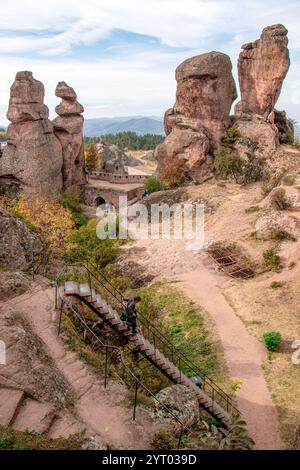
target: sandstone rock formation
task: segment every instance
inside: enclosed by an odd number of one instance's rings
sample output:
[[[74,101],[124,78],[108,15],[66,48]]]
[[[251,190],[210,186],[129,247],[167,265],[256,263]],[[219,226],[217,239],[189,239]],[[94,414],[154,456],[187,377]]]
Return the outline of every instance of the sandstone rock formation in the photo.
[[[232,74],[232,65],[228,55],[216,52],[212,52],[194,57],[183,62],[176,70],[177,90],[175,107],[168,110],[165,115],[165,129],[167,137],[162,145],[158,146],[156,153],[158,160],[158,171],[161,175],[165,164],[169,166],[184,162],[185,178],[198,179],[212,172],[213,166],[213,160],[210,154],[212,146],[217,145],[221,136],[230,123],[229,113],[233,102],[237,97],[235,84]]]
[[[236,114],[257,114],[267,119],[273,111],[281,90],[283,81],[288,71],[290,65],[287,34],[288,30],[282,25],[279,24],[265,27],[262,33],[260,39],[242,46],[243,51],[241,53],[238,62],[238,67],[241,96],[241,102],[237,105]]]
[[[60,143],[54,134],[52,125],[48,118],[49,112],[44,103],[44,87],[42,83],[34,79],[31,72],[18,72],[11,88],[9,108],[7,116],[11,123],[7,131],[7,145],[0,160],[0,184],[3,191],[13,196],[21,192],[27,196],[40,195],[58,198],[62,187],[62,151]]]
[[[63,157],[63,180],[65,189],[71,186],[75,186],[80,187],[86,184],[86,180],[84,156],[83,126],[84,120],[82,114],[84,110],[83,106],[78,103],[75,91],[64,82],[60,82],[57,86],[55,93],[57,97],[61,98],[62,102],[56,107],[56,112],[58,116],[53,122],[55,133],[62,145]]]
[[[243,45],[238,62],[239,81],[241,94],[241,100],[235,107],[234,127],[238,128],[241,138],[236,148],[240,156],[244,157],[252,153],[261,158],[267,158],[274,152],[281,142],[292,136],[293,132],[284,113],[276,112],[274,108],[280,93],[284,79],[288,71],[290,63],[289,57],[287,31],[283,25],[273,25],[265,28],[262,33],[260,39],[252,43]]]
[[[175,386],[168,387],[156,394],[156,398],[168,408],[183,424],[187,428],[193,425],[198,423],[200,418],[199,408],[199,404],[196,396],[190,389],[185,386],[181,385],[173,385]],[[159,405],[157,401],[155,401],[158,413],[162,415],[162,417],[168,418],[171,416],[165,413]],[[174,421],[175,426],[176,425],[177,421]]]
[[[36,234],[30,231],[22,221],[13,217],[0,206],[0,268],[6,270],[20,270],[25,271],[32,267],[36,261],[37,257],[41,253],[42,249],[41,243]]]
[[[127,157],[122,150],[115,145],[109,143],[104,140],[100,140],[102,141],[97,145],[99,157],[99,170],[107,172],[113,174],[127,175],[128,173],[125,166],[127,161]]]

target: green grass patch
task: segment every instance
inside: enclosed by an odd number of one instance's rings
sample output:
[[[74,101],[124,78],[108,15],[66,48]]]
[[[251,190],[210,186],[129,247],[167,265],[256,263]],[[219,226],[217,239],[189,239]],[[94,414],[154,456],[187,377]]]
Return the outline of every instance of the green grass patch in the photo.
[[[82,443],[80,439],[75,437],[67,439],[62,439],[62,438],[51,440],[42,434],[33,432],[18,432],[8,428],[0,427],[0,450],[80,450]]]
[[[287,231],[282,229],[278,230],[274,230],[271,234],[271,239],[279,241],[287,240],[291,241],[295,241],[297,240],[295,236],[291,234]]]
[[[271,250],[266,250],[263,254],[264,266],[267,268],[272,270],[273,271],[278,271],[280,268],[280,258],[279,256],[274,249],[269,249]]]
[[[169,285],[164,285],[157,283],[138,291],[143,299],[138,309],[145,318],[147,318],[159,328],[162,334],[164,334],[179,352],[188,357],[195,367],[203,373],[208,375],[213,378],[217,379],[221,379],[222,361],[221,353],[217,345],[211,336],[205,324],[204,312],[193,302],[186,298],[181,291]],[[188,370],[182,365],[183,371],[190,375]]]
[[[262,209],[258,206],[252,206],[248,208],[245,211],[245,213],[249,214],[257,212],[261,210]]]

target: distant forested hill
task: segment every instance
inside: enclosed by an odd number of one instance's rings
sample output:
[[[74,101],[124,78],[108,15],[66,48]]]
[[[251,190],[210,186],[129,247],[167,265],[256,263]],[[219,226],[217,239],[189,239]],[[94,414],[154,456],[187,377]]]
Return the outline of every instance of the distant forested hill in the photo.
[[[134,117],[99,118],[93,119],[85,119],[84,131],[85,137],[97,137],[106,134],[116,134],[122,132],[134,132],[139,135],[150,134],[164,134],[163,122],[162,118],[155,117],[132,116]]]
[[[164,139],[164,135],[153,134],[149,134],[139,135],[134,132],[121,132],[116,134],[105,134],[99,137],[85,137],[85,144],[96,143],[102,138],[108,142],[113,144],[117,146],[124,151],[126,149],[131,150],[151,150],[156,148]]]

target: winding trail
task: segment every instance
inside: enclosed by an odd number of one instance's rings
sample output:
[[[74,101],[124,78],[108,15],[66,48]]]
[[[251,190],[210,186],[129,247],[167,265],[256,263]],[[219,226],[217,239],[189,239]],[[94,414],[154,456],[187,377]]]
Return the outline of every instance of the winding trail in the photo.
[[[167,240],[138,240],[128,249],[131,254],[131,260],[142,265],[144,270],[159,280],[174,282],[180,282],[180,286],[188,296],[209,314],[216,324],[217,332],[222,344],[225,358],[231,379],[239,379],[242,383],[241,389],[236,392],[238,406],[243,418],[247,423],[247,428],[256,445],[256,449],[263,450],[285,449],[285,446],[280,436],[279,422],[276,408],[269,392],[262,368],[266,355],[263,345],[248,332],[244,324],[237,316],[222,293],[222,285],[229,281],[226,276],[216,271],[214,265],[204,252],[195,253],[186,251],[183,241]]]
[[[249,334],[241,320],[236,316],[233,310],[226,300],[216,282],[216,274],[212,274],[209,270],[202,265],[202,270],[182,275],[183,288],[190,297],[208,312],[215,322],[223,348],[226,361],[230,376],[241,381],[242,385],[237,395],[238,408],[247,424],[248,431],[256,444],[256,449],[262,450],[283,449],[284,445],[280,437],[279,422],[277,412],[272,400],[262,369],[262,365],[265,358],[265,351],[263,345],[255,338]]]

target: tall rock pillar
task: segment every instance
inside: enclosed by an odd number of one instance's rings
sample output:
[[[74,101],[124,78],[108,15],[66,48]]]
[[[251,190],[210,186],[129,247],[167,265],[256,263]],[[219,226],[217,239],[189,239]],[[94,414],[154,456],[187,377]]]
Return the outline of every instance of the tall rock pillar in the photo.
[[[84,150],[83,129],[84,119],[82,115],[84,108],[77,100],[77,96],[74,90],[64,82],[59,82],[55,92],[56,96],[62,99],[61,103],[56,108],[56,112],[59,116],[53,122],[55,133],[62,145],[63,159],[63,182],[65,190],[71,186],[82,187],[86,184],[86,180],[84,156]]]
[[[18,73],[11,89],[9,106],[7,117],[10,122],[7,132],[7,145],[0,160],[0,191],[12,196],[22,194],[29,196],[45,196],[58,199],[62,188],[62,146],[54,134],[52,122],[48,119],[49,111],[44,102],[45,89],[42,83],[34,79],[31,72],[24,71]]]

